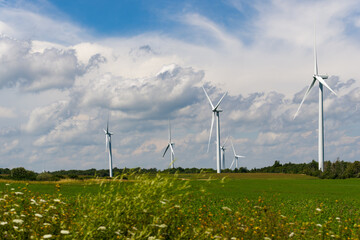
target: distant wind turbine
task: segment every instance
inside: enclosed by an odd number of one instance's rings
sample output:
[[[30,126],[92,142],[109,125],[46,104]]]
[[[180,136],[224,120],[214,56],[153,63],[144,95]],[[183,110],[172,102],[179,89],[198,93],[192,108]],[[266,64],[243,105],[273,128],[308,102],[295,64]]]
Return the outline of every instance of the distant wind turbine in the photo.
[[[106,139],[106,151],[110,152],[109,153],[109,176],[112,177],[113,177],[112,168],[112,154],[111,139],[111,135],[113,135],[113,133],[109,132],[109,121],[108,119],[106,131],[105,129],[103,129],[105,133]]]
[[[163,158],[164,157],[168,149],[170,148],[171,152],[170,153],[170,164],[171,168],[174,168],[174,164],[175,154],[173,149],[174,145],[176,144],[172,142],[171,135],[171,128],[170,119],[169,121],[169,131],[168,129],[169,140],[168,144],[163,154]]]
[[[207,153],[209,150],[209,146],[210,144],[213,127],[214,122],[214,118],[216,117],[217,135],[217,143],[216,141],[217,147],[217,156],[216,154],[217,160],[217,173],[221,173],[221,160],[220,137],[220,122],[219,113],[223,111],[222,110],[218,108],[221,102],[227,93],[227,92],[222,96],[218,103],[214,106],[207,93],[204,87],[202,87],[209,102],[211,106],[213,114],[212,117],[211,127],[210,132],[208,146]]]
[[[229,136],[228,136],[224,143],[221,147],[222,164],[222,169],[225,169],[225,150],[226,150],[225,146],[229,138]]]
[[[243,158],[246,156],[237,155],[234,148],[232,140],[231,142],[232,147],[234,154],[234,159],[230,167],[230,169],[231,169],[235,161],[236,161],[236,167],[234,168],[238,168],[238,160],[239,158]]]
[[[316,47],[316,38],[315,36],[314,45],[314,72],[313,79],[304,96],[297,111],[294,116],[294,120],[295,119],[304,101],[317,80],[319,83],[319,116],[318,125],[319,123],[318,130],[318,152],[319,170],[322,171],[325,169],[323,168],[324,162],[324,132],[323,105],[323,85],[336,95],[337,95],[327,84],[327,83],[323,80],[328,78],[328,76],[326,75],[319,75],[318,72],[317,56]]]

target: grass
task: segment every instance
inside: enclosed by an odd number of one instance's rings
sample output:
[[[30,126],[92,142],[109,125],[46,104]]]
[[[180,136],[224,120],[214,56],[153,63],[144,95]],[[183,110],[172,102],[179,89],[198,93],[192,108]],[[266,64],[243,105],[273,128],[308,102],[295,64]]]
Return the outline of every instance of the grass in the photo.
[[[0,181],[0,239],[43,239],[48,237],[54,239],[209,239],[213,238],[226,239],[360,239],[360,179],[330,180],[323,180],[303,175],[277,174],[232,174],[184,174],[174,177],[165,175],[147,176],[132,176],[133,181],[74,181],[50,183],[30,182],[13,182]]]

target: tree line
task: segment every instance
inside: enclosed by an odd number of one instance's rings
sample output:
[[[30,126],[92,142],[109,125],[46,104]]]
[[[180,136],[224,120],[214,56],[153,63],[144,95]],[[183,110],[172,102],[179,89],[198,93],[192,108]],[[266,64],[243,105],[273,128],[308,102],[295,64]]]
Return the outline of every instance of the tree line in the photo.
[[[350,162],[340,161],[339,158],[334,162],[328,161],[324,161],[324,172],[318,171],[318,164],[314,159],[309,163],[299,163],[301,164],[289,163],[282,164],[276,160],[272,166],[260,168],[256,168],[249,170],[243,167],[237,168],[233,170],[227,169],[222,170],[223,173],[281,173],[304,174],[321,178],[328,179],[360,178],[360,161]],[[63,170],[48,172],[37,173],[33,171],[27,170],[22,167],[10,169],[8,168],[0,168],[0,178],[6,179],[21,180],[55,181],[66,178],[75,179],[104,178],[109,177],[109,171],[105,169],[98,170],[94,168],[86,170]],[[147,169],[138,167],[139,168],[114,168],[113,171],[114,176],[121,176],[126,179],[126,174],[134,173],[145,174],[158,174],[156,173],[171,174],[177,173],[181,174],[202,173],[216,173],[216,170],[209,168],[179,168],[161,170],[154,168]]]

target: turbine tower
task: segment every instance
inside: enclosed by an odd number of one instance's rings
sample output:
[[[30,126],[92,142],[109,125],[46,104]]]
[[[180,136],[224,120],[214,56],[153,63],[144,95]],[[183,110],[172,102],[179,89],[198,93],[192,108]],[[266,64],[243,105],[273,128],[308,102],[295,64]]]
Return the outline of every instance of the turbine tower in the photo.
[[[226,150],[225,146],[229,138],[229,136],[228,136],[224,143],[221,147],[222,164],[222,169],[225,169],[225,150]]]
[[[326,75],[319,75],[318,72],[317,56],[316,47],[316,38],[315,36],[314,45],[314,70],[313,79],[306,92],[299,106],[297,111],[294,116],[294,120],[295,119],[304,101],[308,95],[310,91],[314,85],[317,80],[319,84],[319,105],[318,136],[318,155],[319,169],[320,171],[324,171],[324,166],[323,168],[324,162],[324,132],[323,105],[323,86],[327,87],[333,94],[337,95],[327,84],[327,83],[323,80],[328,78],[328,76]]]
[[[218,108],[221,102],[227,93],[227,92],[222,96],[218,103],[214,106],[207,93],[203,86],[202,87],[209,102],[211,106],[213,114],[212,117],[211,127],[210,132],[208,146],[207,152],[209,151],[209,147],[212,133],[214,121],[215,116],[216,117],[217,133],[217,143],[216,141],[217,147],[217,156],[216,154],[217,162],[217,173],[221,173],[221,160],[220,137],[220,122],[219,113],[223,111],[222,110]]]
[[[172,142],[171,137],[171,128],[170,119],[169,122],[169,128],[168,132],[169,136],[169,141],[167,146],[163,154],[163,158],[164,157],[168,149],[170,148],[171,151],[170,156],[170,164],[171,168],[174,168],[174,162],[175,156],[173,148],[175,144],[175,143]]]
[[[237,155],[234,148],[233,144],[232,140],[231,143],[234,154],[234,159],[230,167],[230,170],[236,160],[236,167],[234,168],[238,168],[238,160],[239,158],[243,158],[246,156]]]
[[[111,139],[111,135],[113,135],[113,133],[109,132],[109,121],[108,119],[106,131],[105,129],[103,129],[105,134],[106,140],[106,151],[110,152],[109,153],[109,175],[112,179],[113,175],[112,170],[112,154]]]

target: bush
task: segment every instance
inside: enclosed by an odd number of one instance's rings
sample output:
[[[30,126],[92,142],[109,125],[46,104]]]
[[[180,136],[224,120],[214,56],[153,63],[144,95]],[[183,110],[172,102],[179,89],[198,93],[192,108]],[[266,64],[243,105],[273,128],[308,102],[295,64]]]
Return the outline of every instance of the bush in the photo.
[[[49,173],[45,172],[43,173],[41,173],[37,175],[36,180],[39,181],[55,181],[60,180],[53,175]]]
[[[14,168],[11,170],[11,174],[10,178],[16,180],[36,180],[37,174],[35,172],[24,169],[26,168],[20,167],[18,168]]]

